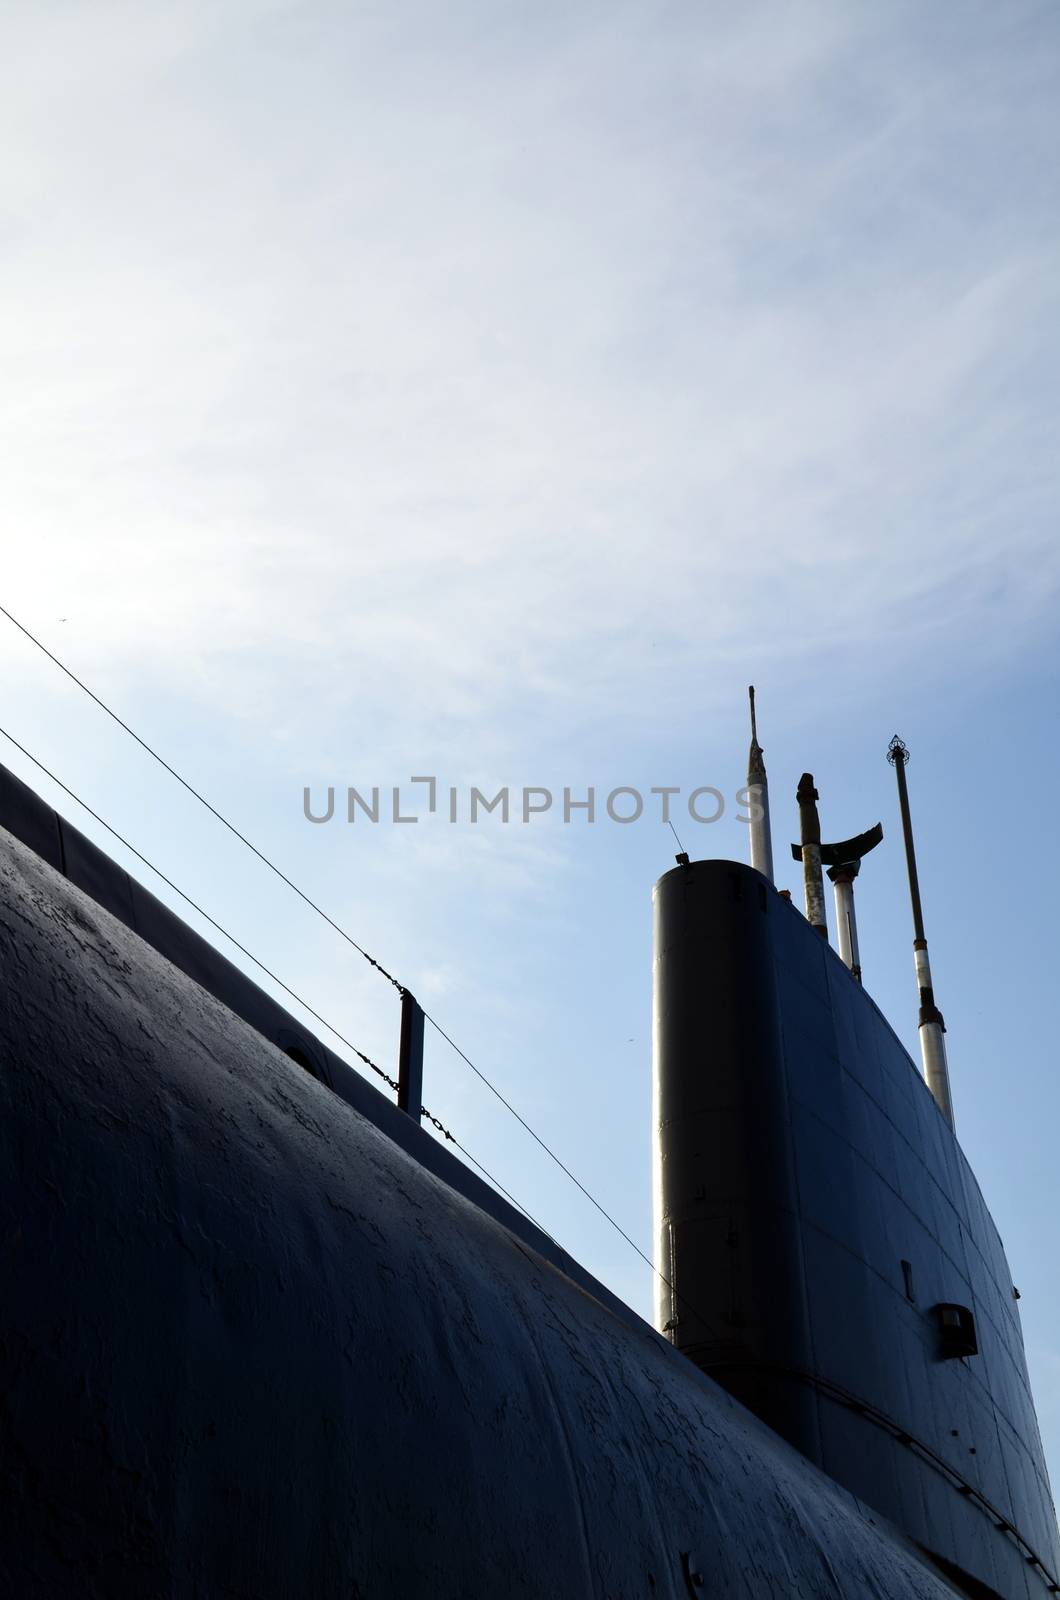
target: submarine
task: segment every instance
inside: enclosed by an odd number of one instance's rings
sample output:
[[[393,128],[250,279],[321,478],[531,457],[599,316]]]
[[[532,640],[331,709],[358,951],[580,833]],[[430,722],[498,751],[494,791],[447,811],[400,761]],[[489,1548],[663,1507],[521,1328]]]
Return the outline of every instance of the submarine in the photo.
[[[861,984],[851,890],[868,838],[822,845],[811,778],[799,788],[807,915],[774,887],[765,765],[753,725],[749,779],[758,789],[750,864],[681,857],[654,887],[652,1178],[658,1286],[652,1326],[421,1125],[415,1001],[404,991],[400,1082],[382,1093],[14,774],[0,766],[0,1586],[14,1600],[295,1600],[667,1600],[858,1597],[880,1600],[1035,1600],[1060,1593],[1060,1543],[1005,1250],[956,1136],[917,891],[913,908],[925,1078]],[[823,930],[823,868],[830,865],[841,919],[839,952]],[[897,759],[912,886],[916,886],[903,756]]]

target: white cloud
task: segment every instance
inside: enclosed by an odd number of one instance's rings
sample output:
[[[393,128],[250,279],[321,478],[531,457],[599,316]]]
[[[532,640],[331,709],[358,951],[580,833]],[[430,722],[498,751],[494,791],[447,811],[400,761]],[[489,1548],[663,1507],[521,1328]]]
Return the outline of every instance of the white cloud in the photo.
[[[788,661],[817,637],[842,642],[853,676],[872,666],[873,641],[922,628],[924,608],[948,596],[939,631],[954,643],[1015,616],[1026,637],[1051,616],[1060,563],[1041,521],[1054,473],[1034,434],[1034,400],[1017,395],[1022,363],[1036,383],[1036,320],[1051,311],[1057,237],[1037,222],[979,252],[940,248],[933,236],[934,187],[924,173],[924,149],[974,112],[954,64],[936,59],[895,81],[871,74],[855,20],[833,5],[734,16],[666,8],[610,28],[594,8],[498,23],[473,6],[448,16],[231,6],[151,14],[119,7],[89,27],[86,12],[53,6],[23,17],[22,141],[5,273],[9,530],[21,540],[8,588],[36,616],[75,612],[68,635],[98,668],[174,676],[207,700],[218,666],[252,722],[269,700],[281,725],[319,696],[321,727],[354,701],[374,725],[415,701],[461,725],[502,722],[523,699],[544,697],[561,720],[572,698],[643,714],[653,648],[702,678],[747,648]],[[852,71],[862,101],[843,98]]]

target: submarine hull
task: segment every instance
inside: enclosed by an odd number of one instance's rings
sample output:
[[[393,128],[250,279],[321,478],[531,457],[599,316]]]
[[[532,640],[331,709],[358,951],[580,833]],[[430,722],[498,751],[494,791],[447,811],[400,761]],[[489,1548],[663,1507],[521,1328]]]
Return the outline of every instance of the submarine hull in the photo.
[[[41,1597],[333,1597],[338,1600],[516,1597],[870,1597],[940,1600],[954,1591],[882,1517],[820,1471],[580,1269],[567,1271],[495,1204],[494,1214],[438,1175],[436,1142],[410,1124],[405,1147],[386,1130],[393,1110],[378,1096],[356,1105],[295,1064],[257,1030],[19,840],[0,834],[0,1589],[23,1600]]]

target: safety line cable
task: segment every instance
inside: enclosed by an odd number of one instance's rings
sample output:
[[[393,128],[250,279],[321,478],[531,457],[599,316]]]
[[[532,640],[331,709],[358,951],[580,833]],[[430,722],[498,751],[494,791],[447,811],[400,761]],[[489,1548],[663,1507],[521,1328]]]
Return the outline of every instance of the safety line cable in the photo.
[[[401,992],[404,988],[385,967],[356,941],[217,809],[210,801],[178,772],[85,683],[4,607],[0,604],[0,612],[34,644],[157,762],[296,894],[319,915],[374,968]]]
[[[501,1103],[530,1135],[540,1147],[650,1268],[674,1294],[673,1287],[651,1260],[538,1134],[534,1129],[442,1027],[431,1014],[424,1010],[423,1016]]]
[[[269,977],[328,1029],[366,1065],[380,1077],[396,1092],[399,1085],[387,1073],[313,1009],[274,972],[255,956],[195,901],[169,878],[154,864],[21,744],[4,728],[0,726],[0,733],[60,788],[160,879]]]
[[[56,656],[23,624],[0,603],[0,613],[5,617],[73,682],[80,688],[117,724],[166,771],[174,778],[259,859],[368,962],[375,968],[401,993],[405,993],[407,988],[332,918],[260,850],[206,798],[174,768],[144,739],[138,734],[80,678]],[[510,1113],[530,1135],[540,1147],[634,1251],[638,1256],[662,1282],[676,1299],[683,1299],[662,1272],[603,1206],[591,1193],[496,1087],[486,1075],[456,1043],[434,1018],[420,1006],[424,1016],[440,1035]],[[226,937],[289,993],[294,993],[288,987],[215,922],[157,869],[100,818],[86,804],[84,809],[125,844],[153,871],[166,882]],[[398,1086],[388,1075],[333,1028],[310,1007],[306,1006],[307,1010],[376,1072],[396,1091]],[[43,771],[47,769],[0,727],[0,731]],[[84,803],[52,774],[47,774],[80,804]],[[436,1123],[440,1130],[446,1133],[446,1137],[455,1143],[455,1138],[444,1129],[440,1123]],[[519,1202],[513,1201],[525,1215],[534,1220]],[[495,1179],[490,1179],[502,1193],[507,1193]],[[423,1113],[430,1117],[430,1112]]]
[[[384,1080],[393,1091],[398,1092],[398,1083],[317,1011],[167,876],[19,742],[5,729],[0,726],[0,733],[59,787],[223,936],[329,1031],[364,1064]],[[420,1107],[421,1114],[479,1170],[492,1186],[515,1206],[547,1239],[552,1237],[522,1204],[425,1105]]]
[[[384,1070],[326,1019],[177,885],[5,729],[0,726],[0,733],[43,773],[183,900],[331,1033],[365,1065],[381,1078],[396,1092],[399,1086]],[[503,1186],[426,1106],[421,1106],[421,1112],[444,1137],[461,1151],[489,1181],[537,1227],[541,1227],[523,1205]]]

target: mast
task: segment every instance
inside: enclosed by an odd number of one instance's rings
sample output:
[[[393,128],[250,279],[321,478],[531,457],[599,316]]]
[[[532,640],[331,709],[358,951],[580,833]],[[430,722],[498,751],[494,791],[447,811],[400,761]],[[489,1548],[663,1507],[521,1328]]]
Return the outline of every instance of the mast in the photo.
[[[854,902],[853,884],[860,868],[860,860],[855,860],[828,867],[828,876],[834,886],[838,949],[841,958],[858,982],[862,981]]]
[[[811,775],[804,774],[799,786],[800,814],[803,822],[804,843],[791,845],[793,858],[803,863],[807,900],[807,917],[813,923],[810,904],[819,900],[821,923],[814,923],[827,937],[827,930],[823,923],[824,916],[822,867],[828,867],[828,876],[834,884],[839,954],[858,982],[862,980],[855,914],[853,886],[862,858],[883,841],[882,825],[878,823],[865,832],[850,839],[830,844],[821,843],[819,825],[816,829],[816,843],[812,837],[816,808],[814,802],[817,796]],[[812,838],[806,840],[807,825]]]
[[[748,688],[752,733],[748,765],[747,789],[750,801],[750,842],[752,867],[762,873],[772,885],[774,879],[767,779],[762,750],[757,739],[755,707],[755,691],[753,685]]]
[[[821,864],[828,868],[828,876],[834,885],[839,955],[858,982],[862,981],[854,903],[854,882],[858,874],[862,859],[882,841],[883,834],[882,825],[878,823],[865,832],[845,841],[820,845]]]
[[[907,864],[914,930],[914,959],[920,998],[919,1031],[924,1077],[941,1111],[952,1128],[954,1124],[944,1035],[945,1026],[942,1014],[935,1003],[921,903],[905,771],[910,751],[896,734],[888,747],[887,756],[896,773]]]
[[[816,803],[819,797],[811,773],[804,773],[800,779],[796,796],[799,808],[801,845],[793,848],[803,865],[806,920],[827,940],[828,934],[823,885],[820,822]]]

